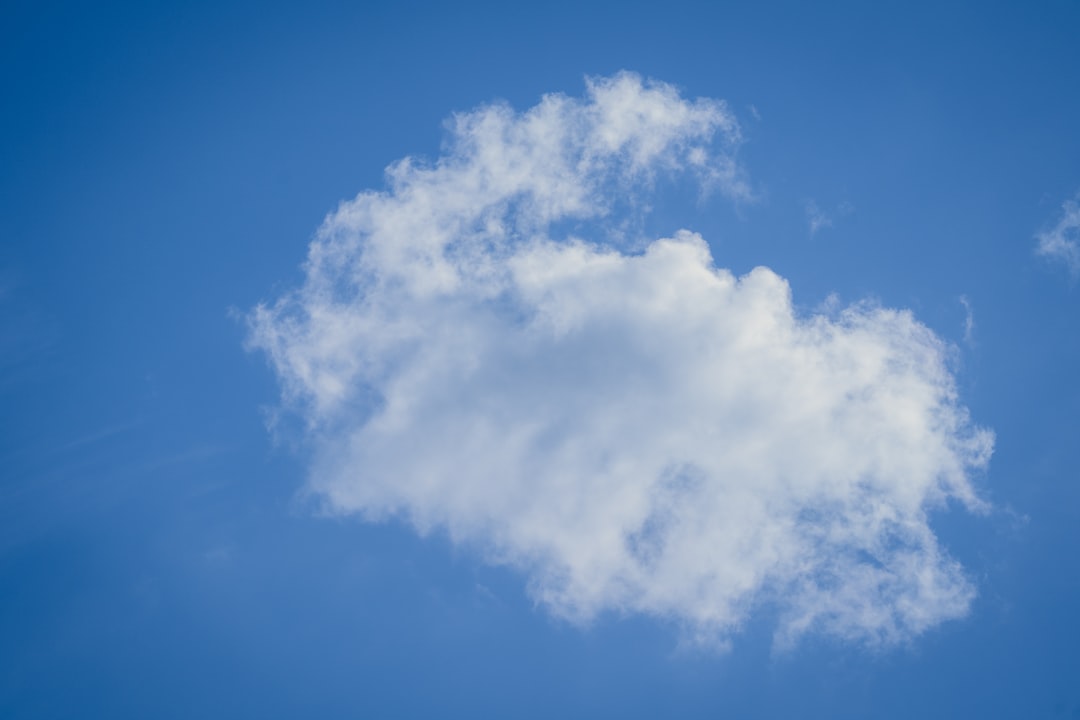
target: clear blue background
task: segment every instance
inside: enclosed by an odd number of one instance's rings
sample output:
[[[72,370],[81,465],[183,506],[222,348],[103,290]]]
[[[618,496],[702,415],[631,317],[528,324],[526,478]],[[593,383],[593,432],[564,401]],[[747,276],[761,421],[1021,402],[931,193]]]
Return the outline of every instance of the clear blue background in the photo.
[[[0,13],[0,716],[5,717],[889,717],[1080,718],[1080,442],[1080,292],[1065,270],[1033,255],[1034,233],[1051,226],[1080,186],[1080,2],[1055,0],[1038,3],[618,3],[454,4],[84,3],[6,2]],[[762,199],[738,209],[719,197],[703,204],[668,193],[649,222],[658,235],[688,226],[709,239],[719,264],[741,272],[763,263],[790,279],[797,303],[811,308],[831,293],[908,308],[956,347],[960,389],[976,420],[998,432],[997,452],[981,487],[997,509],[988,517],[943,513],[934,528],[980,586],[970,617],[935,629],[908,646],[881,653],[812,638],[787,655],[771,655],[768,611],[758,614],[726,656],[676,650],[676,629],[652,620],[606,618],[584,631],[552,620],[532,604],[514,572],[486,567],[440,538],[417,539],[408,529],[315,517],[294,499],[305,472],[303,449],[268,436],[261,409],[276,403],[277,386],[262,357],[243,352],[244,327],[235,315],[297,283],[307,240],[336,202],[382,184],[382,168],[408,153],[436,157],[446,116],[499,97],[524,110],[546,92],[582,93],[584,76],[624,69],[677,84],[688,95],[726,98],[745,126],[744,163]],[[811,198],[833,216],[834,225],[810,235],[804,205]],[[965,342],[963,294],[974,310],[974,338]]]

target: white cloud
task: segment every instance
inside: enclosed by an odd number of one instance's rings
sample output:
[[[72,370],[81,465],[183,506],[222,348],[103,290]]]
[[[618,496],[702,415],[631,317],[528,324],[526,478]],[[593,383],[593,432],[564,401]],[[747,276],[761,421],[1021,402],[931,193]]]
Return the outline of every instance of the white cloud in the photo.
[[[805,208],[809,230],[811,236],[815,235],[820,229],[832,226],[832,220],[830,216],[822,210],[813,199],[805,201]]]
[[[642,613],[676,622],[692,639],[721,644],[762,604],[780,608],[780,642],[813,630],[872,644],[897,642],[966,612],[975,590],[929,529],[929,514],[953,499],[972,509],[981,508],[969,475],[988,461],[993,436],[971,424],[957,398],[944,344],[907,312],[863,304],[808,317],[794,310],[787,281],[763,267],[739,278],[715,266],[706,241],[685,229],[641,246],[627,247],[619,224],[664,173],[687,173],[737,199],[749,194],[734,158],[739,126],[722,102],[683,99],[673,88],[626,74],[590,81],[584,100],[553,94],[522,115],[496,104],[454,117],[445,155],[432,165],[405,160],[390,168],[388,192],[365,192],[330,215],[310,247],[304,287],[251,313],[251,344],[266,351],[283,384],[286,405],[302,415],[316,453],[308,485],[332,510],[376,520],[404,517],[422,533],[440,528],[490,561],[513,565],[527,574],[532,595],[559,616],[584,622],[603,612]]]
[[[969,299],[966,295],[960,295],[959,300],[965,311],[964,328],[963,336],[964,342],[970,345],[974,342],[974,333],[975,327],[973,307]]]
[[[1063,214],[1056,226],[1050,230],[1036,234],[1038,242],[1036,250],[1038,254],[1053,258],[1065,263],[1073,277],[1080,275],[1080,193],[1075,200],[1068,200],[1063,203]]]
[[[848,201],[842,201],[836,206],[834,214],[830,214],[821,208],[814,199],[805,200],[804,207],[811,238],[821,229],[832,227],[834,223],[834,216],[842,218],[854,212],[854,206]]]

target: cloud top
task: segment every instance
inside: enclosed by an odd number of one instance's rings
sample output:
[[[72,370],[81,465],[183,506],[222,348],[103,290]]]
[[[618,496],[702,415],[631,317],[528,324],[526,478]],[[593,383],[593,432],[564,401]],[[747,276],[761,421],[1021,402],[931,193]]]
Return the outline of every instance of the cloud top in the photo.
[[[795,311],[787,281],[764,267],[739,277],[715,265],[706,241],[686,229],[642,245],[626,242],[623,223],[644,205],[658,178],[687,175],[737,200],[751,195],[735,158],[739,124],[721,101],[684,99],[673,87],[627,73],[589,81],[584,99],[549,94],[524,114],[495,104],[453,117],[444,155],[431,164],[405,159],[388,169],[388,191],[363,193],[330,215],[310,246],[304,286],[252,311],[250,343],[266,352],[282,383],[285,405],[303,417],[315,454],[308,485],[334,511],[376,520],[403,518],[424,533],[438,528],[489,559],[524,571],[532,595],[558,616],[584,622],[604,612],[641,613],[674,621],[692,640],[721,645],[762,604],[778,608],[780,643],[812,630],[871,644],[900,642],[967,610],[975,590],[929,528],[929,514],[953,499],[973,510],[982,507],[970,479],[990,458],[992,435],[973,425],[956,395],[946,346],[908,312],[861,304],[809,316]]]

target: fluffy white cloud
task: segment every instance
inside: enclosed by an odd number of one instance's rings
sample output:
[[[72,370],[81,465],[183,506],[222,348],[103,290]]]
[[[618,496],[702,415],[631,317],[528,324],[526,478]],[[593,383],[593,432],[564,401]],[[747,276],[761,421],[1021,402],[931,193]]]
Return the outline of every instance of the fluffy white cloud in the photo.
[[[1063,203],[1063,214],[1056,226],[1049,231],[1038,233],[1036,237],[1038,244],[1036,250],[1038,254],[1053,258],[1065,263],[1073,277],[1080,275],[1080,194],[1076,200],[1068,200]]]
[[[720,644],[761,604],[780,609],[780,641],[814,630],[869,643],[895,643],[966,611],[975,592],[960,568],[938,545],[927,515],[951,500],[980,509],[969,475],[988,461],[993,436],[973,426],[957,398],[944,344],[907,312],[863,304],[808,316],[795,312],[786,280],[762,267],[740,278],[715,266],[706,241],[688,231],[631,248],[620,226],[662,174],[686,173],[737,199],[750,195],[734,158],[739,126],[722,102],[684,99],[671,87],[626,74],[589,81],[584,100],[551,94],[522,115],[497,104],[454,117],[445,155],[432,165],[405,160],[389,168],[389,191],[363,193],[330,215],[312,243],[303,287],[251,313],[251,343],[267,352],[283,384],[286,405],[303,416],[316,454],[308,483],[332,510],[372,519],[405,518],[423,533],[440,528],[494,562],[511,564],[527,574],[531,593],[558,615],[583,622],[603,612],[642,613],[673,620],[693,639]]]

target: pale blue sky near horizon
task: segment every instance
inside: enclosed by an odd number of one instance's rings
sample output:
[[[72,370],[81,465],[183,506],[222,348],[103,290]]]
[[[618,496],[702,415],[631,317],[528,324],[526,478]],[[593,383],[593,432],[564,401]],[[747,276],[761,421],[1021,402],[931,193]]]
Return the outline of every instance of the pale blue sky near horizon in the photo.
[[[7,717],[592,717],[1080,717],[1080,483],[1079,289],[1066,261],[1037,254],[1038,235],[1052,230],[1080,189],[1080,3],[1062,0],[1043,3],[555,3],[546,5],[397,3],[7,3],[0,16],[0,551],[0,715]],[[976,423],[995,431],[994,457],[974,482],[993,509],[980,515],[955,507],[934,514],[930,525],[978,590],[968,612],[896,646],[877,648],[812,634],[784,653],[772,649],[775,613],[767,606],[753,613],[724,652],[681,648],[675,622],[609,612],[582,628],[555,618],[527,592],[528,579],[434,533],[421,538],[405,524],[323,516],[300,498],[311,456],[296,421],[266,430],[281,389],[263,354],[246,350],[245,312],[299,285],[307,246],[326,214],[364,190],[385,188],[384,169],[404,156],[439,157],[449,116],[497,100],[526,111],[547,92],[581,97],[587,77],[608,77],[624,69],[674,85],[685,97],[723,98],[743,129],[738,158],[756,195],[749,203],[667,187],[643,224],[657,238],[687,227],[706,238],[717,264],[741,274],[764,264],[789,281],[796,307],[808,313],[831,297],[908,309],[947,343],[960,397]]]

